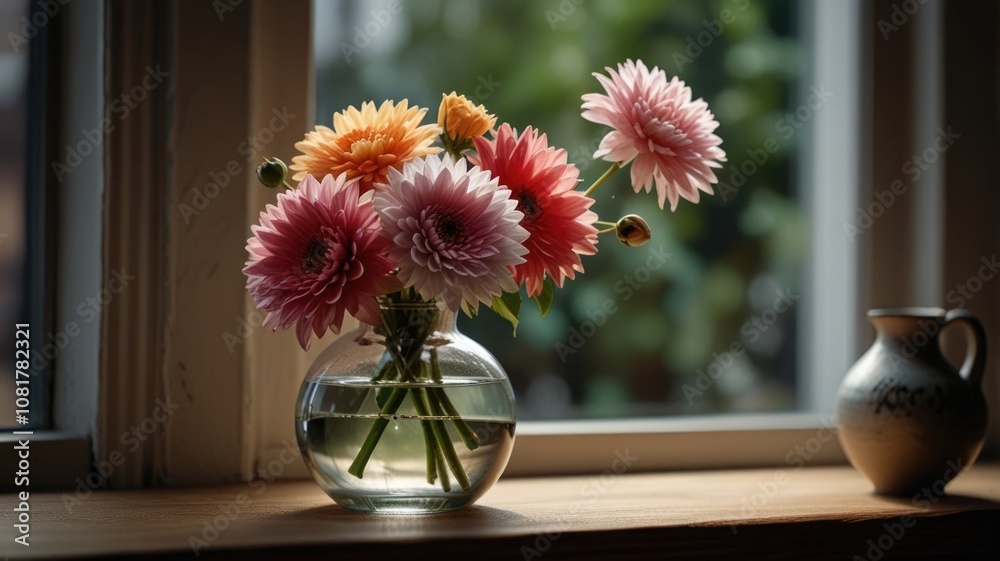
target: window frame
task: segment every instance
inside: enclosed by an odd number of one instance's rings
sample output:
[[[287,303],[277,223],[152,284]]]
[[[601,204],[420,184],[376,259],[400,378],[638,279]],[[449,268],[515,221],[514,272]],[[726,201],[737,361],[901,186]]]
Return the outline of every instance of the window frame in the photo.
[[[805,2],[802,19],[803,37],[811,37],[812,74],[801,81],[799,99],[805,103],[814,87],[834,92],[830,100],[817,110],[806,124],[807,133],[799,155],[803,163],[797,172],[800,184],[810,186],[802,191],[803,206],[809,211],[811,244],[802,297],[805,312],[804,335],[798,363],[799,402],[807,409],[822,415],[832,415],[841,378],[868,342],[858,335],[863,330],[857,318],[864,316],[859,284],[863,284],[858,245],[850,244],[841,225],[850,223],[864,191],[862,157],[866,147],[862,122],[870,108],[862,101],[864,42],[862,7],[858,0],[844,2]]]
[[[100,192],[101,148],[96,146],[88,164],[78,166],[60,185],[50,164],[63,158],[70,139],[79,140],[79,123],[94,115],[76,109],[89,102],[91,111],[99,103],[102,26],[100,12],[88,13],[82,6],[62,6],[58,17],[50,16],[31,41],[29,52],[34,67],[44,67],[44,72],[31,74],[29,112],[29,129],[26,175],[29,196],[26,256],[29,279],[40,283],[29,282],[26,305],[34,339],[33,351],[42,352],[46,334],[65,326],[75,308],[65,303],[98,286],[96,282],[86,280],[87,273],[96,278],[101,266],[99,245],[73,227],[88,221],[97,226],[83,229],[93,234],[100,226],[100,213],[85,213],[87,206],[93,209]],[[97,414],[97,402],[77,399],[79,389],[89,387],[96,393],[96,369],[79,364],[81,357],[92,357],[96,367],[96,333],[83,330],[45,366],[45,400],[32,399],[32,416],[39,416],[44,422],[32,426],[32,434],[0,433],[0,442],[10,445],[28,437],[35,468],[31,475],[32,489],[68,488],[76,478],[86,477],[90,468],[93,422]],[[17,455],[0,458],[0,469],[14,474]],[[70,108],[65,91],[73,91],[82,102]],[[69,284],[59,273],[73,270],[74,282]],[[11,480],[0,486],[4,490],[16,490]],[[65,220],[70,213],[77,214],[78,222]],[[31,3],[32,11],[43,8]]]
[[[53,152],[54,135],[50,134],[50,123],[58,121],[58,117],[49,107],[49,101],[59,88],[60,69],[56,57],[50,57],[53,32],[47,27],[42,27],[29,46],[29,62],[26,136],[27,146],[24,168],[26,189],[25,252],[25,319],[35,333],[47,333],[54,324],[55,264],[55,246],[57,221],[51,202],[54,196],[51,183],[47,179],[46,154]],[[41,376],[40,380],[34,380],[31,386],[33,423],[30,428],[35,430],[51,428],[52,424],[52,364],[49,360],[41,372],[32,372],[32,376]],[[29,4],[30,12],[40,11],[41,7]]]

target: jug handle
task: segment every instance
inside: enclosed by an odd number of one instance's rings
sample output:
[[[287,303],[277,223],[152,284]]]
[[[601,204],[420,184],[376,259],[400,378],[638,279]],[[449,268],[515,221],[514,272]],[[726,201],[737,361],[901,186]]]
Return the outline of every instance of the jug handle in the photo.
[[[971,335],[967,340],[966,356],[960,370],[961,375],[972,385],[976,388],[980,388],[985,366],[986,350],[986,337],[984,327],[978,318],[966,309],[950,309],[945,316],[944,327],[956,321],[963,322],[969,331],[966,335]]]

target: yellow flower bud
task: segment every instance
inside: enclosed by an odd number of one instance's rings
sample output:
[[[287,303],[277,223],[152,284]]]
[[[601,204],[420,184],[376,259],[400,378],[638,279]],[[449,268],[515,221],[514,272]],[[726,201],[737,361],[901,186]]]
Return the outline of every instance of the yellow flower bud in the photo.
[[[615,227],[618,238],[622,243],[630,247],[640,247],[650,240],[651,236],[651,231],[646,221],[639,216],[634,214],[630,214],[623,217],[617,222]]]
[[[442,129],[447,141],[456,146],[464,144],[472,139],[483,135],[495,126],[496,116],[489,114],[483,105],[476,106],[463,95],[457,95],[455,91],[444,95],[439,109],[438,124]]]

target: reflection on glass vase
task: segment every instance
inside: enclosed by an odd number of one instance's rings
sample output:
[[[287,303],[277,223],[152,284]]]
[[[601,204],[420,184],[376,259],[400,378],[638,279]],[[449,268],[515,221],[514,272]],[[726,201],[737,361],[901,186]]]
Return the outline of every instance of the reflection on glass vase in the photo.
[[[513,446],[516,417],[512,388],[500,364],[485,348],[455,330],[455,314],[424,302],[383,302],[381,308],[384,324],[378,327],[364,326],[335,340],[310,367],[301,388],[296,409],[296,437],[310,472],[325,492],[343,507],[356,510],[391,513],[429,513],[459,509],[473,504],[496,482],[505,467]]]

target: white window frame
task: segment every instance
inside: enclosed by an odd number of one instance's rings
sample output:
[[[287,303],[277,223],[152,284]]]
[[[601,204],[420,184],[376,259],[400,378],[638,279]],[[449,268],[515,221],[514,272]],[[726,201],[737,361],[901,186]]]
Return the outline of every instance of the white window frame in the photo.
[[[828,417],[833,414],[840,381],[858,353],[857,319],[862,310],[859,301],[858,245],[850,242],[842,225],[853,223],[861,189],[853,187],[862,181],[861,156],[865,144],[861,122],[865,109],[862,99],[862,53],[861,6],[858,0],[845,1],[819,1],[803,3],[803,37],[811,37],[812,74],[801,79],[800,99],[807,100],[813,87],[833,93],[806,123],[806,134],[800,156],[803,163],[799,170],[803,204],[810,218],[811,247],[802,297],[805,320],[798,369],[799,401],[806,409]]]

